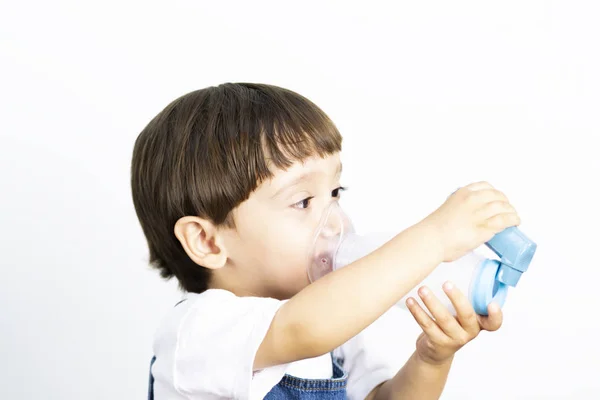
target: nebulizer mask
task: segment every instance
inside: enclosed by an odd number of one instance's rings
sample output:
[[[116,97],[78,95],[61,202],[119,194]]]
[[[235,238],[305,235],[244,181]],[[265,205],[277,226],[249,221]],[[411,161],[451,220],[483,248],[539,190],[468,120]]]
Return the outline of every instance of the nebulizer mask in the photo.
[[[421,302],[416,292],[422,285],[427,285],[440,301],[455,315],[456,313],[450,301],[442,288],[443,282],[450,281],[468,297],[475,311],[481,315],[487,315],[487,308],[491,301],[503,307],[507,297],[509,287],[515,287],[523,273],[527,270],[536,250],[537,245],[523,234],[517,227],[511,227],[497,234],[485,244],[499,259],[490,258],[477,251],[473,251],[454,261],[441,264],[407,295],[398,302],[398,306],[405,308],[405,300],[410,296]],[[314,237],[308,270],[308,276],[312,283],[328,273],[343,267],[369,254],[393,238],[395,234],[372,234],[360,235],[356,233],[351,221],[343,211],[338,202],[334,202],[324,211]],[[410,268],[410,266],[398,266],[398,267]]]

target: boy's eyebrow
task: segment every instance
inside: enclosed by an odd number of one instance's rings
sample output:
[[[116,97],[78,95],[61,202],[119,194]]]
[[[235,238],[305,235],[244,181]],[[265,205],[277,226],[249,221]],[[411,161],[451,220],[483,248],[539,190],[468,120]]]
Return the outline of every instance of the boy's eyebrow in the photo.
[[[299,184],[308,179],[308,178],[317,172],[314,171],[304,173],[286,184],[276,191],[277,192],[270,197],[275,198],[285,191]],[[342,165],[340,162],[336,171],[336,177],[340,175],[342,171]]]
[[[314,172],[307,172],[309,173],[304,173],[286,184],[276,191],[276,193],[271,196],[271,198],[275,198],[277,197],[287,190],[295,186],[296,186],[306,180],[312,175],[314,175]]]

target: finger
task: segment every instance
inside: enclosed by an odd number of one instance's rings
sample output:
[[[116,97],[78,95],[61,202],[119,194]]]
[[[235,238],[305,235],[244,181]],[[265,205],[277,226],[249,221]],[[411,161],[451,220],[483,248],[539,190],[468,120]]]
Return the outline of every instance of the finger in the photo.
[[[521,224],[521,219],[517,214],[513,213],[502,213],[504,214],[499,214],[487,219],[483,222],[482,226],[491,231],[495,232],[499,232],[505,229],[513,226],[517,226]]]
[[[486,204],[477,212],[480,219],[485,220],[500,214],[517,214],[516,210],[510,203],[500,200],[496,200],[490,202]]]
[[[479,315],[478,318],[481,329],[488,331],[494,331],[498,330],[501,326],[503,322],[503,314],[500,307],[495,303],[491,303],[488,307],[488,316],[483,316]]]
[[[424,333],[428,335],[431,340],[438,343],[443,343],[447,338],[444,333],[436,323],[422,308],[414,298],[409,297],[406,302],[407,307],[413,316],[416,321],[422,329]]]
[[[452,282],[446,282],[443,287],[445,292],[448,296],[457,314],[457,319],[464,330],[474,336],[479,332],[480,328],[476,313],[468,299]]]
[[[455,196],[462,199],[470,199],[475,193],[479,193],[481,191],[486,191],[493,190],[493,187],[489,183],[485,182],[477,182],[466,186],[459,188],[452,193],[449,197]]]
[[[493,189],[482,189],[477,191],[473,191],[468,194],[468,201],[480,206],[480,208],[487,206],[487,204],[497,201],[509,203],[508,199],[505,194],[498,190],[491,188]]]
[[[493,189],[493,186],[489,183],[485,181],[477,181],[479,182],[474,182],[464,187],[472,191],[476,191],[486,189]]]
[[[431,313],[437,324],[446,335],[455,338],[460,338],[464,335],[464,331],[456,319],[434,294],[425,286],[422,286],[418,292],[425,305]]]

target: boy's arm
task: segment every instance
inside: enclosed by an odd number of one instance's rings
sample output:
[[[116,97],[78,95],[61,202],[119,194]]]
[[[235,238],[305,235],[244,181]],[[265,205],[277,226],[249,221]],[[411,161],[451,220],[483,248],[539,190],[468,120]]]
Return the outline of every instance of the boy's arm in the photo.
[[[254,370],[314,357],[330,352],[358,334],[382,315],[428,275],[441,262],[454,260],[487,241],[496,233],[510,226],[518,225],[520,221],[504,195],[486,183],[477,183],[458,190],[435,212],[419,223],[409,228],[372,253],[341,269],[326,275],[304,289],[285,303],[277,312],[255,356]]]
[[[424,224],[417,224],[403,232],[374,252],[343,268],[326,275],[308,286],[281,306],[275,315],[268,331],[256,354],[254,365],[255,370],[308,358],[316,357],[331,351],[355,336],[388,310],[442,262],[442,255],[435,243],[436,231]]]
[[[416,351],[398,372],[394,378],[383,383],[374,389],[369,395],[366,400],[378,400],[411,399],[417,398],[420,400],[439,399],[443,391],[452,364],[453,358],[439,364],[432,364],[420,359]]]

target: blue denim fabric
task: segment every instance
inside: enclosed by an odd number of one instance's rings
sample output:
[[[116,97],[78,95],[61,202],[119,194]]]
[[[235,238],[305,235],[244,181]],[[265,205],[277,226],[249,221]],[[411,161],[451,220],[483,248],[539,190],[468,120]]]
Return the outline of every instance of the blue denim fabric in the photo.
[[[153,388],[154,382],[154,378],[152,374],[152,367],[157,357],[153,356],[150,365],[149,379],[148,386],[148,400],[154,400],[154,393]]]
[[[333,369],[334,373],[332,379],[303,379],[295,377],[286,374],[279,383],[266,395],[265,400],[278,400],[287,399],[310,400],[347,400],[346,391],[347,375],[341,366],[333,359]]]

